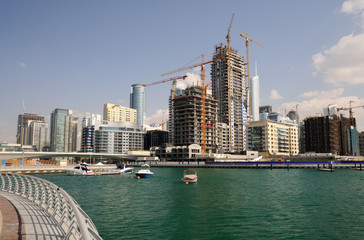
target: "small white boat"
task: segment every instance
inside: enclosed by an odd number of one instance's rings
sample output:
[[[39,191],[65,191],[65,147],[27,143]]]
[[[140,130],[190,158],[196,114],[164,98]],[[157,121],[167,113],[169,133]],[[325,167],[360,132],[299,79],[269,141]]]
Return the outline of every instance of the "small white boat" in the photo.
[[[144,164],[140,167],[142,168],[138,171],[136,173],[137,178],[149,178],[153,176],[154,174],[154,173],[150,171],[150,166],[148,164]]]
[[[75,167],[75,168],[67,170],[67,175],[78,176],[91,176],[95,175],[95,173],[87,168],[88,164],[86,163],[81,163],[80,165]]]
[[[189,170],[184,170],[184,172],[183,176],[182,181],[186,183],[193,183],[197,182],[198,178],[197,175],[197,171],[192,169],[187,169]]]
[[[119,174],[133,173],[131,172],[133,172],[133,168],[129,167],[128,168],[125,164],[121,163],[122,164],[119,164],[117,168],[113,171]]]

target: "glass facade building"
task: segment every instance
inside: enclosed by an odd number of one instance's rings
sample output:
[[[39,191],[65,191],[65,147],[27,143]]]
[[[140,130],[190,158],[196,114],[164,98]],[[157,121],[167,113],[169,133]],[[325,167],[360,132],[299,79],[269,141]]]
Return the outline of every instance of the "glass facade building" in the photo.
[[[51,114],[51,124],[50,145],[51,151],[56,152],[68,152],[72,151],[72,132],[73,128],[72,121],[72,110],[62,109],[55,109]]]
[[[145,88],[144,84],[135,84],[131,86],[130,103],[130,108],[136,109],[137,111],[137,125],[140,129],[144,123],[145,115]]]

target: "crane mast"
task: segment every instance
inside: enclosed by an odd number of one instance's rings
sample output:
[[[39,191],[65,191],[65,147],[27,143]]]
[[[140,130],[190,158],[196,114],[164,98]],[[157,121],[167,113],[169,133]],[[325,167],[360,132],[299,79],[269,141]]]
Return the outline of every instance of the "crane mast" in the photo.
[[[252,114],[251,116],[252,111],[251,106],[251,96],[250,71],[249,54],[249,41],[253,42],[263,47],[263,45],[253,40],[248,37],[248,33],[244,34],[240,34],[241,37],[245,38],[246,42],[246,47],[247,65],[247,69],[248,81],[247,79],[248,85],[248,92],[247,90],[248,97],[249,114],[248,115],[249,121],[253,120],[252,119]]]

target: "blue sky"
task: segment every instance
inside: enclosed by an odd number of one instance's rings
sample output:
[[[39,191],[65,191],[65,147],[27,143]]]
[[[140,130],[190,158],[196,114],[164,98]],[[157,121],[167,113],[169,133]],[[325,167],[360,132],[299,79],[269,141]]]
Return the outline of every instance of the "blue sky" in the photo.
[[[54,108],[65,108],[73,110],[75,115],[81,117],[85,112],[102,114],[103,104],[107,102],[129,106],[130,86],[135,83],[148,83],[164,79],[159,75],[189,63],[194,64],[198,61],[190,62],[202,54],[206,55],[207,60],[211,59],[216,44],[227,42],[225,38],[232,14],[236,14],[231,29],[231,46],[245,56],[245,43],[239,35],[247,32],[250,37],[265,46],[250,45],[250,62],[257,61],[260,80],[260,105],[272,105],[274,110],[282,112],[291,110],[297,103],[300,117],[319,115],[328,104],[337,104],[341,107],[347,107],[349,101],[354,101],[353,106],[363,105],[364,63],[364,1],[315,0],[297,1],[293,0],[223,1],[80,1],[22,1],[2,0],[0,6],[0,141],[15,142],[17,117],[22,111],[22,99],[28,113],[42,114],[48,117]],[[160,122],[167,117],[168,99],[171,83],[147,87],[147,114],[149,122]],[[358,108],[354,113],[360,131],[364,131],[364,109]],[[207,82],[210,74],[207,66]]]

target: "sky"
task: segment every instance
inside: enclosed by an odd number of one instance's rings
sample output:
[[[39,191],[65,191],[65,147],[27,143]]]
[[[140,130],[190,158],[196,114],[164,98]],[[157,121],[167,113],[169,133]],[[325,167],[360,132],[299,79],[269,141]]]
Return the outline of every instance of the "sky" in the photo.
[[[139,0],[133,1],[111,0],[106,1],[86,0],[73,1],[1,0],[0,8],[0,142],[15,142],[18,115],[22,113],[24,101],[25,112],[44,115],[47,120],[55,108],[72,109],[75,116],[81,118],[86,112],[102,114],[105,102],[129,107],[131,85],[137,83],[149,83],[188,73],[191,77],[190,82],[198,76],[198,68],[162,77],[163,73],[201,62],[201,54],[205,55],[206,60],[211,60],[216,44],[226,44],[226,36],[233,12],[234,16],[230,33],[232,47],[245,57],[245,40],[240,37],[240,33],[248,33],[249,37],[263,45],[250,44],[249,53],[252,73],[254,69],[252,63],[257,62],[260,81],[260,105],[273,105],[273,111],[284,113],[297,108],[301,120],[309,116],[321,116],[323,108],[332,103],[346,108],[352,100],[352,106],[364,105],[364,0],[275,0],[261,0],[253,1],[243,0],[155,1]],[[146,111],[148,123],[160,123],[168,117],[168,102],[171,86],[171,82],[146,87]],[[364,108],[354,108],[358,131],[364,131]],[[207,64],[206,69],[208,83],[210,79],[210,68]],[[348,111],[342,111],[343,115],[348,116]]]

